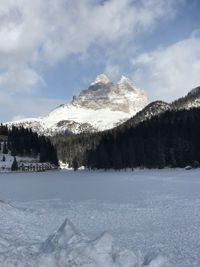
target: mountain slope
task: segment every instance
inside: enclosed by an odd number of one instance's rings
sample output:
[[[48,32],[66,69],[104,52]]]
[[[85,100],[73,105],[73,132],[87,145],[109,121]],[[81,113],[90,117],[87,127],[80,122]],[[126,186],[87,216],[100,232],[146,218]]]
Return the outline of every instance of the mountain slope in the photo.
[[[180,98],[172,103],[171,105],[173,109],[178,110],[184,109],[188,109],[193,108],[200,107],[200,86],[193,89],[184,97]]]
[[[115,127],[131,117],[146,106],[148,102],[146,94],[141,90],[135,87],[128,78],[124,76],[115,84],[109,80],[105,73],[97,76],[95,81],[85,90],[80,93],[78,97],[74,97],[71,103],[61,105],[51,112],[46,117],[38,118],[25,119],[8,123],[9,125],[22,126],[29,128],[41,134],[50,135],[54,135],[58,133],[71,133],[92,132],[101,131]]]
[[[165,102],[161,101],[154,101],[147,105],[144,109],[140,111],[134,116],[128,120],[123,124],[118,127],[125,125],[129,127],[134,127],[141,123],[142,122],[150,119],[155,116],[158,116],[166,111],[171,109],[171,105]]]
[[[142,122],[150,119],[156,116],[160,116],[163,113],[167,111],[172,110],[176,111],[185,109],[188,110],[192,108],[196,108],[200,107],[200,87],[195,87],[197,88],[192,89],[187,95],[174,101],[171,103],[169,103],[161,101],[156,101],[152,102],[146,106],[142,110],[137,113],[133,117],[129,119],[119,126],[119,128],[123,128],[124,126],[129,127],[134,127],[141,123]]]
[[[87,158],[87,151],[96,148],[101,140],[105,136],[111,135],[116,136],[120,134],[124,134],[131,129],[139,127],[142,123],[149,123],[153,120],[156,120],[170,112],[176,114],[176,111],[186,109],[186,111],[190,111],[192,106],[198,108],[199,94],[199,88],[195,88],[189,92],[187,96],[180,99],[175,102],[171,103],[167,103],[162,101],[155,101],[149,104],[140,111],[135,115],[123,123],[113,129],[99,133],[92,134],[88,135],[80,135],[66,138],[65,136],[56,137],[52,140],[57,148],[59,158],[64,162],[67,162],[71,166],[75,157],[77,158],[80,165],[81,166],[85,164],[85,158]],[[127,146],[127,152],[129,149]],[[102,150],[101,153],[105,153]],[[108,144],[110,142],[107,140]],[[152,152],[154,149],[152,147]]]

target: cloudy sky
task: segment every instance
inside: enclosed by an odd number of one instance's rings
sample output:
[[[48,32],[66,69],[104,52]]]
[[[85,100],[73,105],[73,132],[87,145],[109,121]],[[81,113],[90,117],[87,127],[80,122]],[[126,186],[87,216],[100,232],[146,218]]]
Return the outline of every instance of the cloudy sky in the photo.
[[[191,88],[200,85],[200,18],[199,14],[200,0],[36,0],[32,1],[24,0],[0,0],[0,121],[5,121],[17,118],[43,115],[58,105],[67,102],[75,95],[88,86],[98,73],[106,73],[114,82],[123,74],[129,77],[135,85],[147,91],[150,100],[160,99],[170,101],[187,93]]]

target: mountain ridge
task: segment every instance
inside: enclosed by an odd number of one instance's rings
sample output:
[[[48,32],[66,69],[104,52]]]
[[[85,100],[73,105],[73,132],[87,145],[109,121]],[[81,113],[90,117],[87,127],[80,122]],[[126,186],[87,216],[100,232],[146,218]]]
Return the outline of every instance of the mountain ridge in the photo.
[[[36,131],[40,134],[49,135],[61,134],[65,133],[70,134],[77,134],[83,132],[95,132],[110,129],[120,124],[128,119],[144,108],[149,103],[145,92],[135,87],[129,79],[123,75],[117,83],[112,83],[105,74],[99,74],[87,89],[81,91],[77,97],[73,97],[72,101],[68,103],[59,106],[50,112],[46,117],[30,118],[7,123],[8,125],[23,126],[26,128],[30,128],[34,131]]]
[[[168,118],[168,114],[173,114],[174,122],[175,120],[176,114],[187,114],[187,112],[193,113],[193,108],[195,112],[200,109],[200,105],[195,105],[198,103],[199,95],[199,89],[192,89],[185,97],[177,99],[176,106],[175,108],[173,103],[167,103],[163,101],[156,101],[152,102],[146,106],[140,111],[135,115],[118,126],[111,129],[105,130],[107,131],[91,134],[84,134],[76,136],[67,137],[63,136],[56,136],[52,139],[54,143],[57,148],[58,154],[60,158],[63,162],[67,162],[72,167],[74,158],[76,158],[81,166],[85,165],[85,160],[87,157],[89,150],[94,150],[98,146],[101,139],[107,136],[111,136],[115,137],[119,135],[123,135],[126,140],[127,137],[125,133],[132,129],[133,130],[139,127],[141,128],[146,125],[151,125],[151,121],[159,121],[161,117]],[[142,136],[148,134],[149,129],[146,133],[141,131],[140,135]],[[144,141],[141,136],[141,149],[142,149]],[[126,152],[128,153],[130,147],[126,146]],[[192,93],[192,99],[190,96],[190,102],[188,99],[188,94],[191,95]],[[185,105],[184,103],[188,104],[187,109],[184,109]],[[104,153],[104,148],[99,152],[100,153]],[[109,142],[109,140],[105,138],[105,142]],[[162,124],[165,125],[164,119]],[[134,158],[134,154],[131,154],[133,158]],[[133,138],[130,136],[128,137],[131,139]],[[155,129],[156,132],[159,129]],[[153,152],[153,146],[151,150]],[[63,150],[64,148],[69,148]],[[137,142],[134,144],[137,145]],[[154,138],[154,136],[151,137]]]
[[[174,110],[189,109],[195,107],[200,107],[200,86],[189,91],[187,95],[169,103],[159,100],[149,103],[146,95],[144,91],[136,87],[126,76],[122,75],[118,82],[114,83],[104,74],[100,74],[96,78],[89,86],[88,88],[83,90],[68,103],[60,105],[54,109],[45,117],[33,118],[24,119],[7,123],[10,127],[13,125],[18,127],[22,126],[26,128],[30,128],[34,131],[42,135],[51,136],[59,134],[74,134],[98,132],[108,130],[117,127],[121,127],[125,124],[129,127],[136,126],[141,122],[150,119],[155,116],[158,116],[168,110]]]
[[[200,86],[190,90],[186,95],[170,103],[165,102],[161,100],[157,100],[150,103],[132,117],[125,122],[118,126],[117,128],[124,127],[122,126],[126,125],[126,127],[134,127],[138,125],[140,123],[144,121],[149,120],[153,117],[158,116],[167,111],[174,111],[187,110],[200,107]]]

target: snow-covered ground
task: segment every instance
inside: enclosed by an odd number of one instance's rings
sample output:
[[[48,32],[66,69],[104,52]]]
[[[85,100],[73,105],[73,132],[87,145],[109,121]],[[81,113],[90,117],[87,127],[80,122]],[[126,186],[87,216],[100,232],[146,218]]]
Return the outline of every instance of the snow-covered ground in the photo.
[[[12,155],[11,157],[10,151],[9,153],[4,155],[5,157],[5,161],[2,161],[2,157],[4,156],[0,153],[0,172],[10,171],[11,169],[11,168],[13,161],[14,157]],[[41,165],[41,163],[39,163],[39,161],[38,157],[32,158],[34,157],[30,157],[24,156],[26,157],[16,156],[16,159],[19,165],[22,164],[22,163],[28,165],[26,166],[33,164],[31,165],[35,165],[36,163]]]
[[[129,267],[144,266],[159,267],[163,266],[178,267],[200,267],[200,170],[137,170],[133,172],[91,172],[84,170],[75,172],[71,171],[59,171],[40,173],[0,174],[0,199],[5,201],[0,203],[0,266],[36,267],[65,267],[83,266],[92,267]],[[104,231],[110,232],[101,235]]]
[[[7,151],[9,152],[7,154],[3,154],[3,148],[4,142],[1,142],[0,140],[0,148],[1,146],[0,153],[0,172],[4,172],[12,170],[11,169],[11,168],[14,158],[15,157],[11,156],[11,151]],[[16,156],[16,159],[19,165],[23,163],[23,164],[27,164],[26,165],[39,163],[39,157],[30,157],[26,156],[22,157],[20,156]],[[3,158],[4,156],[4,160],[3,162]]]

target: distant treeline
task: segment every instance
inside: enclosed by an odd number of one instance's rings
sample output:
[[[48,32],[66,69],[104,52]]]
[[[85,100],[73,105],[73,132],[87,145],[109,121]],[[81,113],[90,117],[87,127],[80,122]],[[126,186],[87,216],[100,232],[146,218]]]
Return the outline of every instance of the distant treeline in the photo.
[[[86,164],[89,168],[96,169],[107,169],[112,168],[116,169],[140,167],[155,168],[162,168],[166,166],[175,167],[184,167],[188,164],[198,166],[200,159],[200,109],[191,109],[193,110],[172,111],[168,111],[158,117],[155,117],[140,124],[134,128],[125,128],[119,131],[111,131],[106,134],[103,134],[98,145],[95,149],[87,151],[87,159]]]
[[[90,134],[83,134],[76,136],[60,136],[54,137],[53,141],[57,148],[59,157],[62,161],[66,162],[75,167],[83,165],[93,169],[108,169],[112,168],[117,170],[127,168],[143,167],[152,168],[162,168],[166,166],[173,167],[184,167],[187,165],[193,165],[198,166],[200,161],[200,108],[178,111],[167,111],[161,115],[141,123],[135,127],[127,127],[126,122],[122,127],[100,133]]]
[[[50,162],[56,164],[54,165],[58,165],[57,153],[56,150],[49,139],[43,136],[38,136],[38,134],[31,131],[33,130],[29,129],[26,129],[22,127],[17,128],[19,127],[12,126],[12,128],[8,128],[7,126],[1,124],[0,127],[0,133],[1,149],[3,150],[3,154],[7,154],[9,150],[10,151],[12,156],[17,156],[15,155],[24,156],[32,156],[34,157],[39,156],[40,163],[41,162]]]

